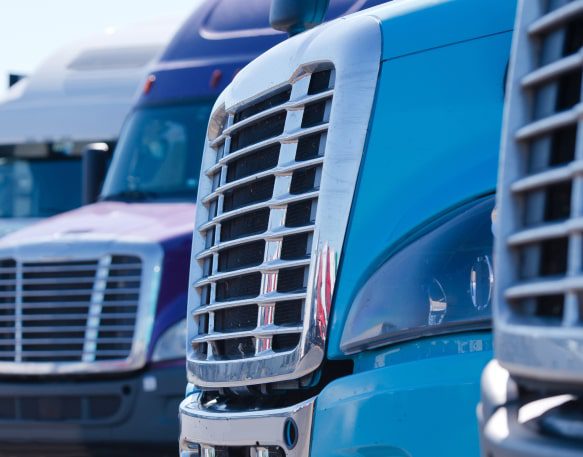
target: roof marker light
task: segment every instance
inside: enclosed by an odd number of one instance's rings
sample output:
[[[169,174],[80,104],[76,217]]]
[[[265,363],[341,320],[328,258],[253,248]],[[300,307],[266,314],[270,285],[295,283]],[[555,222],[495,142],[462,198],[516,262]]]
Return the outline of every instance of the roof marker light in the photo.
[[[220,69],[216,69],[212,72],[211,77],[209,83],[210,88],[217,88],[223,75],[222,71]]]
[[[149,75],[147,78],[143,88],[143,93],[146,94],[150,93],[152,87],[156,80],[156,76],[154,75]]]

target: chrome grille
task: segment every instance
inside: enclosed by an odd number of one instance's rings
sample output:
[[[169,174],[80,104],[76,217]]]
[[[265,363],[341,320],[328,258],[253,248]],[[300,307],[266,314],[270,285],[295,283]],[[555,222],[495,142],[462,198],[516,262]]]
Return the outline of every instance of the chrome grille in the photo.
[[[193,312],[198,334],[191,340],[197,359],[216,362],[257,357],[275,352],[288,352],[297,348],[304,327],[302,310],[306,299],[308,273],[313,245],[314,224],[333,92],[334,72],[331,67],[319,69],[294,84],[287,84],[229,114],[225,131],[210,145],[216,154],[215,163],[204,174],[212,183],[211,192],[201,199],[208,211],[208,219],[198,228],[206,248],[195,256],[204,275],[194,285],[200,296],[200,306]]]
[[[127,359],[131,354],[140,296],[142,262],[139,257],[120,255],[106,255],[96,259],[68,261],[24,261],[9,259],[0,260],[0,362],[37,363],[114,361]]]
[[[354,16],[336,24],[313,29],[267,52],[242,70],[217,100],[210,119],[200,175],[190,277],[187,361],[187,373],[190,382],[204,389],[235,387],[291,381],[297,388],[308,383],[323,361],[337,265],[343,244],[370,120],[381,61],[381,35],[378,21],[370,17]]]
[[[583,278],[583,146],[581,93],[583,60],[583,0],[528,1],[521,3],[513,54],[509,100],[505,121],[505,132],[499,189],[499,236],[497,241],[498,303],[495,315],[497,327],[496,349],[498,358],[514,375],[538,378],[542,380],[583,381]]]

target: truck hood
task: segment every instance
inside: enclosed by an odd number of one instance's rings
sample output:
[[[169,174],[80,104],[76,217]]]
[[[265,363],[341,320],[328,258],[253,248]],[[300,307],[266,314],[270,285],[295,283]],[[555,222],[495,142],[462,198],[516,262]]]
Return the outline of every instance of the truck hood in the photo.
[[[0,239],[0,247],[12,247],[20,245],[54,241],[81,241],[90,240],[113,241],[158,242],[192,232],[194,224],[195,205],[187,203],[142,203],[100,202],[47,219],[10,234]]]

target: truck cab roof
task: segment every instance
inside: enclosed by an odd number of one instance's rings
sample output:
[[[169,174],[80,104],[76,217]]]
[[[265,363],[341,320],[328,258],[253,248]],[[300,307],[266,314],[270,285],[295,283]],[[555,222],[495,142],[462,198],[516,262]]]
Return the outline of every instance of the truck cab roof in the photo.
[[[152,77],[155,82],[149,91],[139,99],[138,105],[153,105],[181,100],[204,97],[216,98],[247,63],[286,38],[286,34],[272,29],[269,23],[269,11],[271,0],[246,0],[242,9],[240,0],[217,0],[203,3],[195,10],[177,33],[164,52],[152,71]],[[326,21],[381,3],[387,0],[332,0],[326,16]]]
[[[136,97],[137,90],[148,71],[148,66],[162,51],[180,24],[180,18],[169,17],[120,29],[109,28],[98,34],[62,48],[43,62],[32,75],[13,86],[0,100],[0,145],[95,140],[103,141],[117,138],[121,126]]]

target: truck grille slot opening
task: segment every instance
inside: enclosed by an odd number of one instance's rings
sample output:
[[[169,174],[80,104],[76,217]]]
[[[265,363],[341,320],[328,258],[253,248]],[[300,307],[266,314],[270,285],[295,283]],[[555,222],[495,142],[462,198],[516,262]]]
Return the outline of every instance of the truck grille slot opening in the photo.
[[[311,247],[311,234],[304,233],[302,234],[289,236],[283,239],[281,255],[281,260],[295,260],[305,258],[309,256],[309,247]]]
[[[280,326],[293,325],[297,325],[301,323],[302,317],[302,307],[303,303],[302,300],[294,300],[290,301],[279,302],[276,306],[274,320],[274,324]]]
[[[237,331],[252,330],[257,326],[258,310],[257,304],[233,308],[229,308],[215,312],[214,319],[214,331],[224,333]]]
[[[541,241],[543,242],[529,244],[520,248],[520,278],[525,280],[562,275],[566,273],[567,268],[568,242],[568,238],[560,238]]]
[[[261,240],[254,242],[238,246],[220,251],[218,269],[221,272],[231,271],[243,268],[260,265],[263,262],[265,246],[265,241]]]
[[[557,79],[551,81],[541,86],[535,91],[534,110],[534,119],[538,120],[570,109],[577,105],[581,100],[581,90],[582,75],[581,68],[564,74]]]
[[[274,175],[254,181],[246,185],[238,187],[234,190],[225,193],[224,198],[223,211],[227,212],[256,203],[263,202],[269,200],[272,196],[275,179]]]
[[[285,352],[294,349],[299,343],[300,338],[301,334],[286,334],[282,335],[276,335],[273,337],[272,350],[275,352]]]
[[[295,160],[299,162],[313,159],[323,155],[324,153],[322,145],[323,138],[325,141],[324,135],[320,133],[310,135],[303,137],[299,139],[296,154]]]
[[[567,127],[555,130],[551,135],[545,135],[532,141],[529,148],[528,173],[536,173],[542,171],[561,165],[567,164],[574,160],[577,129],[577,125],[572,125]]]
[[[305,290],[306,284],[306,268],[301,267],[299,268],[293,268],[280,271],[277,286],[277,291],[283,293],[290,292],[301,291]]]
[[[252,298],[259,295],[261,282],[261,273],[254,273],[246,275],[234,277],[216,282],[216,298],[218,302],[245,298]]]
[[[238,123],[250,117],[277,106],[284,104],[290,100],[291,92],[291,86],[286,86],[286,87],[262,101],[257,102],[237,112],[234,118],[234,124]]]
[[[52,362],[86,362],[125,360],[131,355],[141,287],[142,263],[139,257],[107,255],[98,259],[84,260],[18,262],[12,259],[0,261],[0,351],[0,361],[37,363]],[[2,284],[4,278],[10,278],[10,296],[3,293],[7,286]]]
[[[311,77],[309,86],[308,91],[308,95],[313,95],[324,92],[330,88],[330,85],[332,72],[331,68],[313,73]]]
[[[320,169],[319,167],[308,168],[299,170],[293,173],[290,189],[290,194],[295,195],[306,193],[319,187]]]
[[[324,122],[325,118],[327,101],[323,100],[314,103],[308,104],[304,109],[301,127],[306,128],[312,127],[320,124]]]
[[[511,303],[512,309],[518,318],[534,323],[538,320],[542,320],[559,326],[563,318],[564,308],[564,295],[546,295],[535,297],[522,299]]]
[[[16,295],[16,262],[12,260],[0,260],[0,361],[12,361],[14,357],[14,353],[13,349],[15,337],[15,327],[13,323],[15,319],[15,311],[14,302]]]
[[[267,230],[269,215],[269,208],[263,208],[252,212],[249,212],[241,216],[231,218],[222,222],[221,227],[221,241],[232,241],[244,237],[261,233]]]
[[[255,342],[253,337],[245,337],[243,338],[235,338],[216,341],[212,343],[214,355],[218,360],[234,360],[247,358],[255,355]]]
[[[286,119],[286,112],[282,111],[263,119],[242,128],[232,135],[231,140],[231,152],[234,152],[244,148],[255,144],[278,136],[283,133]]]
[[[258,150],[258,151],[231,162],[228,168],[227,178],[227,182],[232,182],[275,167],[278,162],[281,145],[277,144]]]
[[[559,221],[568,219],[571,212],[571,203],[572,185],[571,181],[568,181],[550,185],[544,188],[530,192],[526,192],[525,196],[524,217],[524,224],[526,227],[533,226],[547,222]]]
[[[206,209],[203,217],[205,221],[194,238],[205,248],[195,256],[203,276],[196,279],[193,285],[198,306],[193,314],[195,334],[191,335],[194,360],[219,366],[232,360],[274,356],[275,352],[293,351],[299,345],[304,325],[304,313],[310,261],[313,245],[318,195],[326,147],[328,121],[332,105],[333,68],[321,66],[298,85],[288,85],[230,112],[223,138],[208,148],[206,153],[213,154],[212,168],[203,174],[209,193],[198,197]]]
[[[286,216],[285,226],[291,228],[304,226],[313,224],[315,220],[316,206],[316,200],[305,200],[300,202],[288,205]]]

